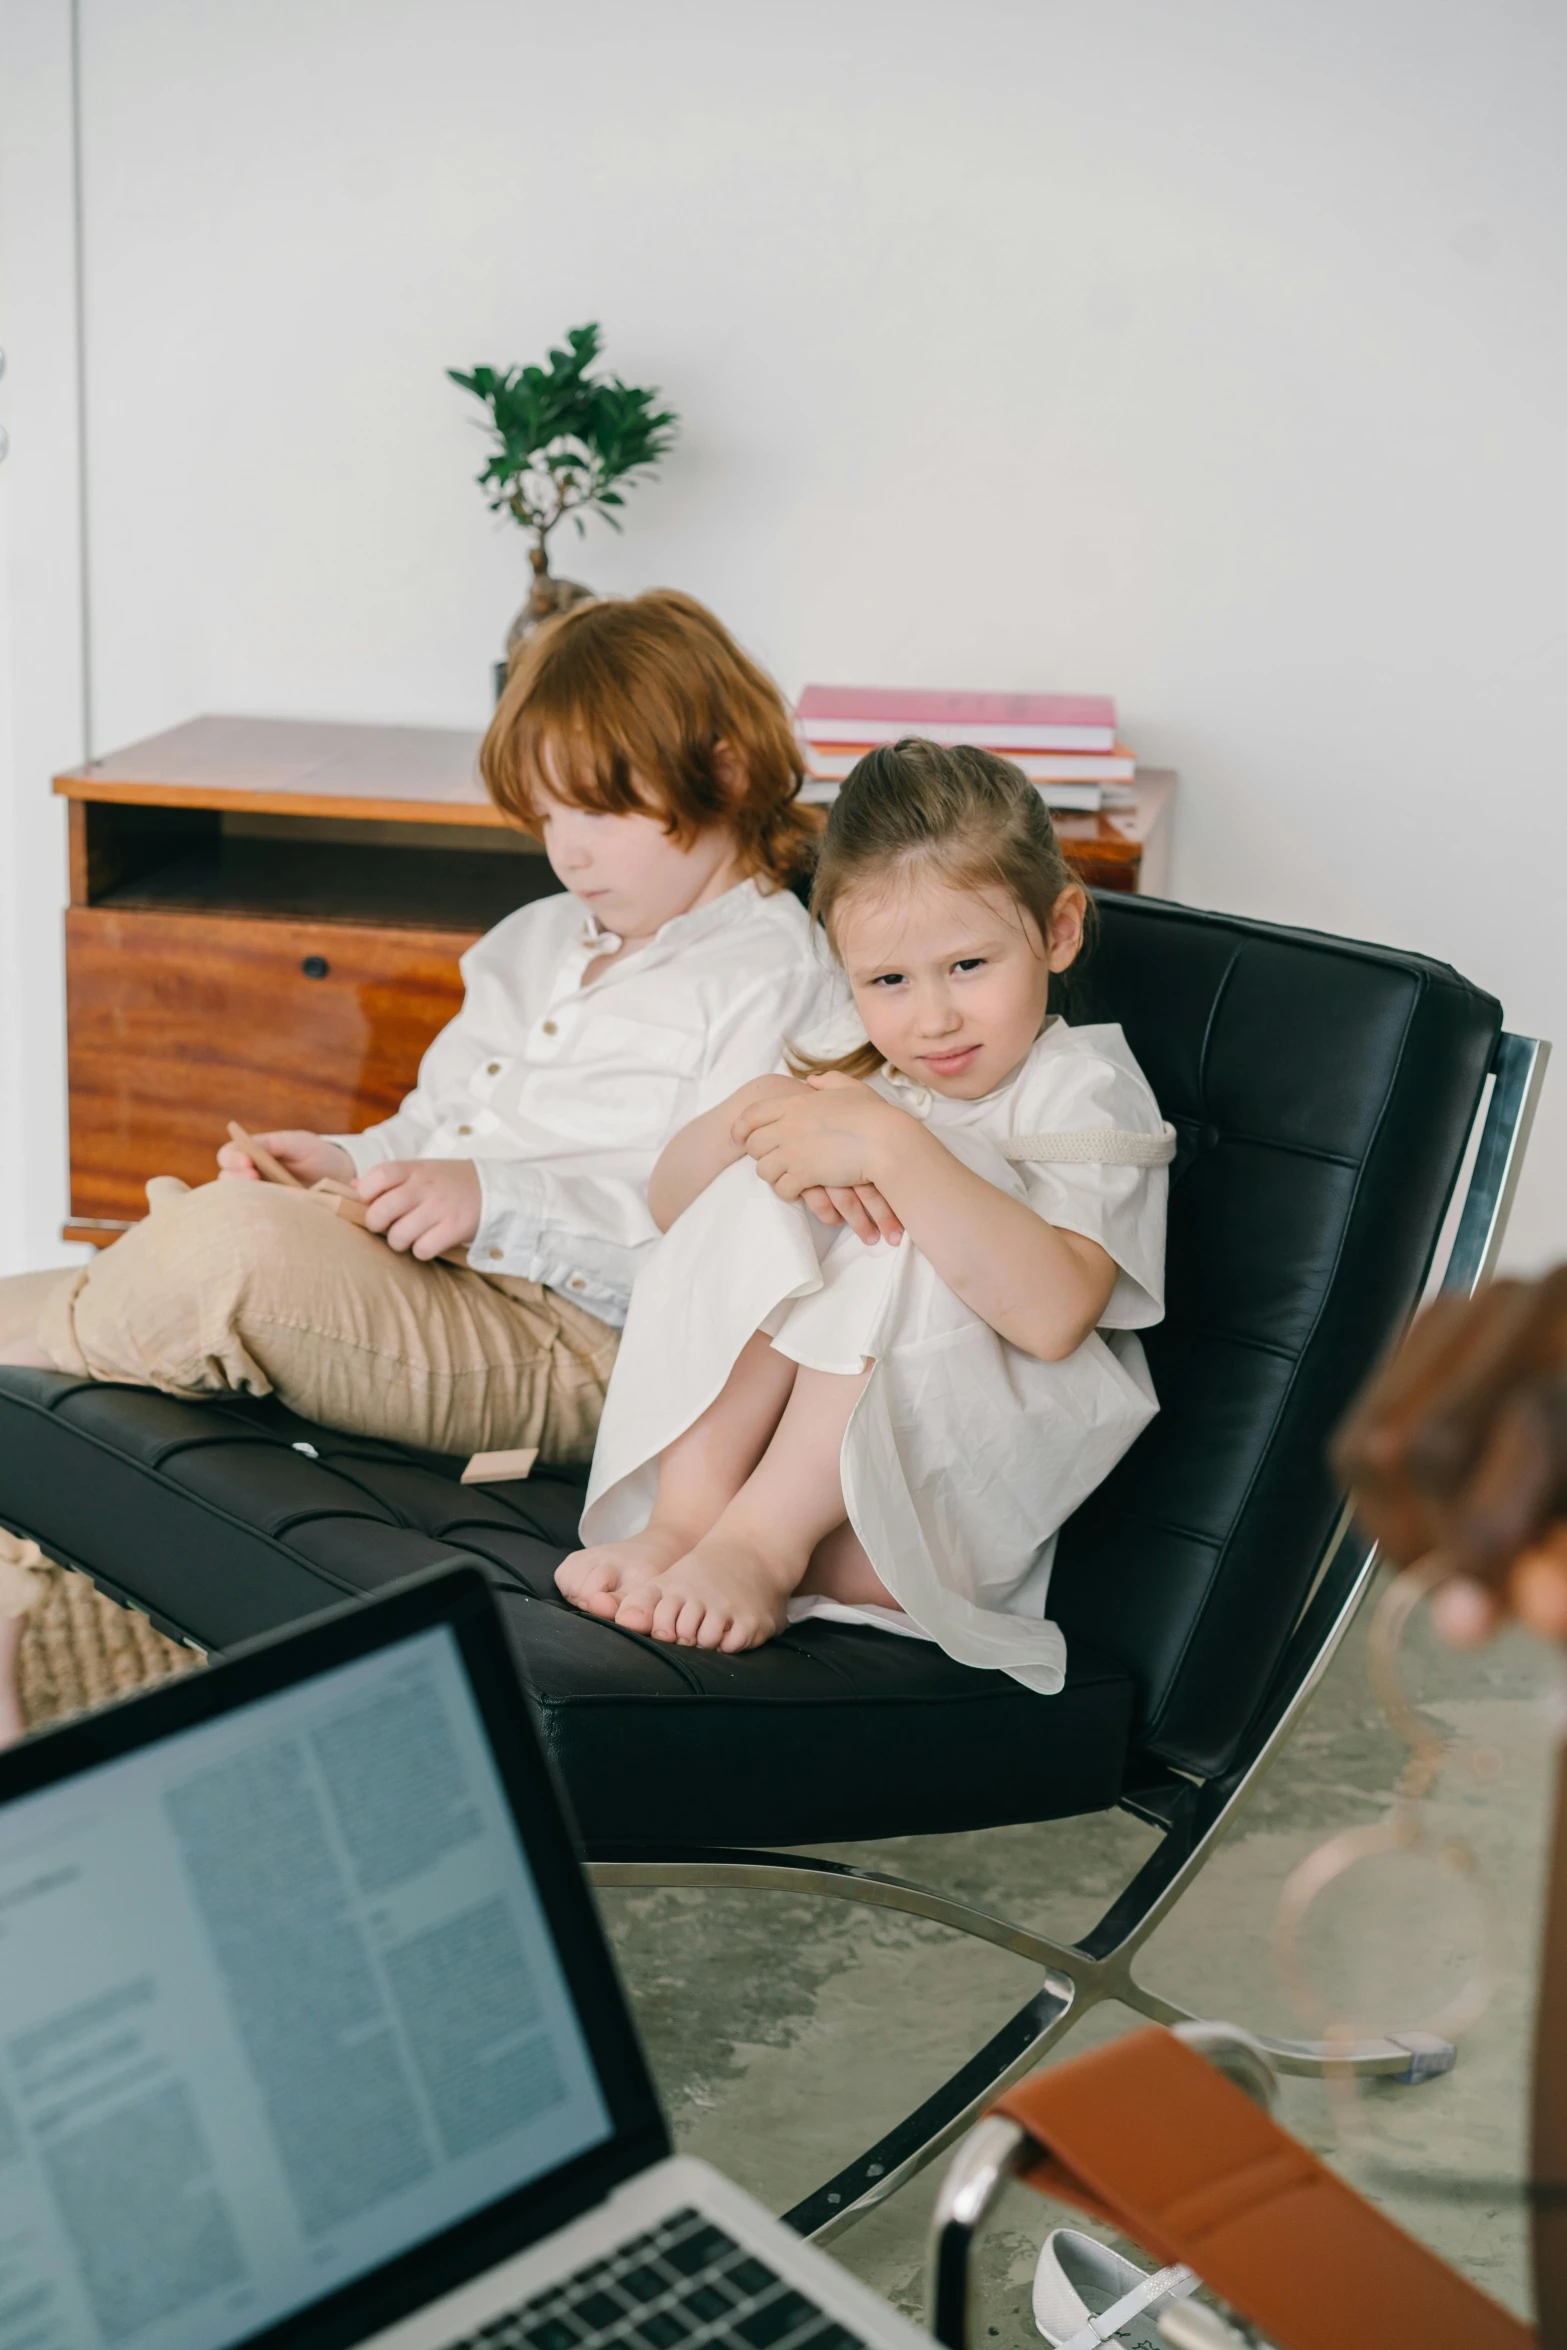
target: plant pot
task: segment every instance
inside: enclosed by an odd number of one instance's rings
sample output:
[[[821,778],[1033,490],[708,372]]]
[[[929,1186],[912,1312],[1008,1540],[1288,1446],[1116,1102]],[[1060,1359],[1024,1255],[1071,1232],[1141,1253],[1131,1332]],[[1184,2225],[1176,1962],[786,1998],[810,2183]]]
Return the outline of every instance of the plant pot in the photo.
[[[538,549],[529,551],[535,577],[528,597],[519,609],[506,635],[504,660],[495,663],[495,688],[497,699],[503,691],[510,668],[524,642],[545,622],[594,598],[594,592],[582,583],[552,575]]]

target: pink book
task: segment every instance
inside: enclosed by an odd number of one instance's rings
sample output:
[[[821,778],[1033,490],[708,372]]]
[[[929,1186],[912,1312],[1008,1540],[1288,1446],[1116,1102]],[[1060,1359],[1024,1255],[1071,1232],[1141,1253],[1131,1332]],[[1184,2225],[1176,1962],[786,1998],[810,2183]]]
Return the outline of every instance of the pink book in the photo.
[[[943,743],[966,742],[997,749],[1109,752],[1115,746],[1116,710],[1111,697],[829,687],[807,685],[798,704],[799,731],[808,742],[870,743],[894,741],[905,735],[919,735]]]

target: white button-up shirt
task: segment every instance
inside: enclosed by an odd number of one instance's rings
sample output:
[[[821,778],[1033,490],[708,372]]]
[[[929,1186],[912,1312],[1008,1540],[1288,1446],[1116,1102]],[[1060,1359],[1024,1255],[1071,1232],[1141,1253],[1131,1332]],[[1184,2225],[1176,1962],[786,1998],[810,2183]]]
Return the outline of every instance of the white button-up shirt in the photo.
[[[612,1324],[623,1324],[636,1271],[659,1237],[646,1203],[653,1163],[673,1133],[749,1079],[776,1068],[784,1041],[812,1026],[841,995],[841,985],[797,898],[748,881],[666,924],[646,946],[619,958],[584,986],[586,966],[620,944],[567,892],[536,901],[507,917],[463,955],[463,1008],[426,1050],[415,1087],[392,1118],[359,1134],[335,1136],[360,1171],[392,1159],[449,1158],[475,1161],[483,1199],[467,1262],[476,1270],[535,1280],[562,1292]]]

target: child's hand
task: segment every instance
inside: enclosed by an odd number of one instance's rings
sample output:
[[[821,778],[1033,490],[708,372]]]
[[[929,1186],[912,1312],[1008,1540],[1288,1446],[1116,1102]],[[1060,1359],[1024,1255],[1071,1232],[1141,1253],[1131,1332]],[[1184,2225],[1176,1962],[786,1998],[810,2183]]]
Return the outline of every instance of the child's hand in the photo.
[[[904,1235],[904,1228],[876,1187],[868,1184],[850,1188],[811,1186],[801,1194],[801,1202],[823,1225],[849,1225],[863,1242],[870,1246],[883,1238],[896,1247]]]
[[[457,1160],[384,1161],[358,1178],[355,1188],[367,1205],[366,1228],[383,1236],[396,1251],[409,1251],[420,1261],[432,1260],[448,1248],[472,1242],[478,1227],[482,1203],[480,1182],[474,1162]]]
[[[349,1154],[339,1145],[307,1130],[280,1130],[256,1135],[254,1139],[306,1187],[327,1176],[351,1182],[355,1169]],[[221,1178],[262,1180],[252,1158],[232,1140],[222,1145],[216,1154]]]
[[[831,1072],[810,1080],[787,1097],[759,1101],[736,1117],[735,1132],[762,1175],[784,1199],[797,1200],[808,1190],[854,1189],[870,1185],[886,1196],[882,1176],[886,1154],[908,1130],[922,1131],[914,1121],[864,1084]]]
[[[754,1108],[763,1103],[809,1091],[805,1081],[777,1073],[772,1073],[748,1081],[731,1096],[725,1106],[731,1113],[731,1138],[738,1143],[743,1143],[742,1119]]]

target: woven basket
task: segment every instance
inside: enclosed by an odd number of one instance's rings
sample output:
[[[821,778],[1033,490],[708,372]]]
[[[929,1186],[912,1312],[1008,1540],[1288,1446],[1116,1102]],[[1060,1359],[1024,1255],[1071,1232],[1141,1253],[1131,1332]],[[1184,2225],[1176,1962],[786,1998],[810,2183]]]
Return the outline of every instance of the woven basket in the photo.
[[[29,1729],[35,1729],[194,1668],[203,1661],[197,1653],[162,1636],[143,1615],[107,1599],[86,1576],[45,1561],[31,1569],[39,1591],[28,1611],[19,1655],[19,1676],[22,1707]]]

